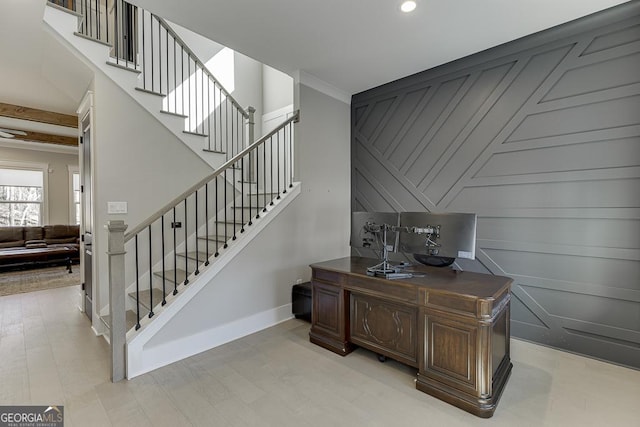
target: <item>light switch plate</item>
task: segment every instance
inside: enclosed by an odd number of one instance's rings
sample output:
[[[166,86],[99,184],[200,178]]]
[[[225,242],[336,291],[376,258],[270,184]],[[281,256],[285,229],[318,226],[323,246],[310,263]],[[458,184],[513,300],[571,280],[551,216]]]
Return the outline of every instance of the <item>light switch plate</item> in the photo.
[[[113,201],[115,202],[108,202],[108,214],[126,214],[127,212],[127,202],[117,202]]]

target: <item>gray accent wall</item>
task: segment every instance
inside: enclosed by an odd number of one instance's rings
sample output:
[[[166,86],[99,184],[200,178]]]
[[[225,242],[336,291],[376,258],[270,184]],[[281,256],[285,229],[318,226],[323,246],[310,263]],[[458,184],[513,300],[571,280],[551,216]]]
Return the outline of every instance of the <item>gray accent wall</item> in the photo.
[[[513,277],[512,336],[640,369],[640,2],[634,1],[352,96],[352,210],[389,211],[477,212],[478,216],[476,260],[458,264],[463,269]]]

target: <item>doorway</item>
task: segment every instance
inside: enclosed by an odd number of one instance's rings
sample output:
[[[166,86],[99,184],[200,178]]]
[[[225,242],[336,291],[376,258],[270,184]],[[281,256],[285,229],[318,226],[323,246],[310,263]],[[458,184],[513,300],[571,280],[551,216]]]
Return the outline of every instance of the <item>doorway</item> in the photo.
[[[82,120],[82,132],[80,141],[81,167],[81,184],[80,188],[81,194],[81,218],[82,226],[81,245],[82,281],[82,303],[84,312],[91,321],[93,318],[93,282],[92,278],[93,272],[92,256],[93,246],[92,195],[92,170],[91,153],[92,149],[91,128],[91,115],[88,111]]]

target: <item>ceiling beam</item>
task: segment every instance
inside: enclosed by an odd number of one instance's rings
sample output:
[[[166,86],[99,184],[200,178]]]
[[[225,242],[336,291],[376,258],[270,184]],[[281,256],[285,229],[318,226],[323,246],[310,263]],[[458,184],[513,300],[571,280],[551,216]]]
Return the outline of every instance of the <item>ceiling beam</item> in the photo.
[[[38,122],[62,126],[74,128],[78,128],[78,120],[77,116],[42,110],[5,103],[0,103],[0,116],[8,117],[18,119]]]
[[[46,133],[29,131],[25,130],[20,130],[27,135],[20,135],[16,134],[11,140],[18,140],[31,141],[45,143],[62,145],[69,146],[78,146],[78,138],[66,136],[50,134]]]

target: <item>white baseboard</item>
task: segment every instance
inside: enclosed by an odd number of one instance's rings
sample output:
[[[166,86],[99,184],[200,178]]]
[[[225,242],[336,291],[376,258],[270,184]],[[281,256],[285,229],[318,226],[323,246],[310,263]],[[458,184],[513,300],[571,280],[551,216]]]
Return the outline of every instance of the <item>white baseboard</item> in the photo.
[[[127,378],[130,379],[145,373],[208,350],[267,328],[292,318],[292,307],[290,302],[282,306],[264,311],[211,329],[164,344],[152,347],[145,347],[141,353],[135,359],[141,362],[139,364],[129,359],[130,364],[127,368]]]

